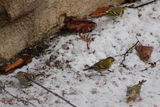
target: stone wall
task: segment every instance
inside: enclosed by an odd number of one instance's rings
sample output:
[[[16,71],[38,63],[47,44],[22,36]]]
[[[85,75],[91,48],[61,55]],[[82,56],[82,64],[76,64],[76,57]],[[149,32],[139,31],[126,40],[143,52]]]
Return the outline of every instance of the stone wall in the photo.
[[[75,16],[80,18],[84,17],[88,15],[99,7],[111,5],[117,5],[123,2],[125,0],[0,0],[0,62],[4,59],[8,59],[12,56],[15,55],[26,47],[27,47],[36,43],[46,37],[53,34],[58,31],[58,29],[62,27],[63,26],[63,22],[65,15],[70,16]]]

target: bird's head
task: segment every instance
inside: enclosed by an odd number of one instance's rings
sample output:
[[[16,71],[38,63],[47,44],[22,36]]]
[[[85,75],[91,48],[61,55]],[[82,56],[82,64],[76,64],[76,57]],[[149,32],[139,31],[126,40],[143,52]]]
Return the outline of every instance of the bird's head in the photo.
[[[22,76],[20,75],[24,75],[24,72],[20,71],[19,71],[16,76],[17,77]]]
[[[113,63],[115,60],[113,57],[108,57],[107,59],[111,62]]]

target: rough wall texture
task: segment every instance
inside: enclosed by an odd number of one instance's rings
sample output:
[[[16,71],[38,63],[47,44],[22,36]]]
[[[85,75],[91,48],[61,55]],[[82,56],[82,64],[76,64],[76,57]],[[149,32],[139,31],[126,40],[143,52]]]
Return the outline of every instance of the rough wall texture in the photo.
[[[84,17],[88,15],[92,12],[99,7],[111,5],[117,5],[123,2],[125,0],[0,0],[0,63],[2,60],[2,58],[8,59],[22,50],[26,47],[32,45],[38,41],[40,41],[47,36],[51,35],[58,31],[59,28],[63,26],[63,22],[65,15],[70,16],[75,16],[80,18]]]

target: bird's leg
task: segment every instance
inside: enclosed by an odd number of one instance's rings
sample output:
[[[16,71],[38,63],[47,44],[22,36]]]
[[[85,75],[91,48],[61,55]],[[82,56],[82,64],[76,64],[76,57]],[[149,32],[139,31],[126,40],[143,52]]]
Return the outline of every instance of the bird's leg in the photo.
[[[140,95],[139,96],[139,101],[143,100],[142,99]]]

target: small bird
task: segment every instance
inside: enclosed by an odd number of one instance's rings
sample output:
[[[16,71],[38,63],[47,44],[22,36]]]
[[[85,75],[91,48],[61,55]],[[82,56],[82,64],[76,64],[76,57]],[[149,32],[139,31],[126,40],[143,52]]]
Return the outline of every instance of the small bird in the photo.
[[[33,74],[20,71],[21,72],[16,73],[18,74],[16,75],[19,81],[22,85],[27,85],[32,81],[30,80],[34,80],[38,77],[43,75],[41,74],[33,75],[35,74]]]
[[[124,12],[124,8],[120,7],[111,7],[110,9],[106,11],[101,13],[101,14],[111,16],[120,16],[121,17],[122,16]]]
[[[134,101],[135,102],[137,98],[140,98],[141,100],[140,95],[140,90],[143,83],[147,81],[145,80],[141,80],[143,81],[139,81],[139,83],[133,86],[129,87],[127,87],[127,91],[126,94],[127,98],[127,102]]]
[[[86,69],[82,69],[85,70],[83,71],[90,70],[88,71],[93,70],[100,72],[100,74],[103,75],[101,72],[102,71],[109,70],[112,64],[115,60],[113,57],[109,57],[105,59],[103,59],[101,60],[90,67]]]

